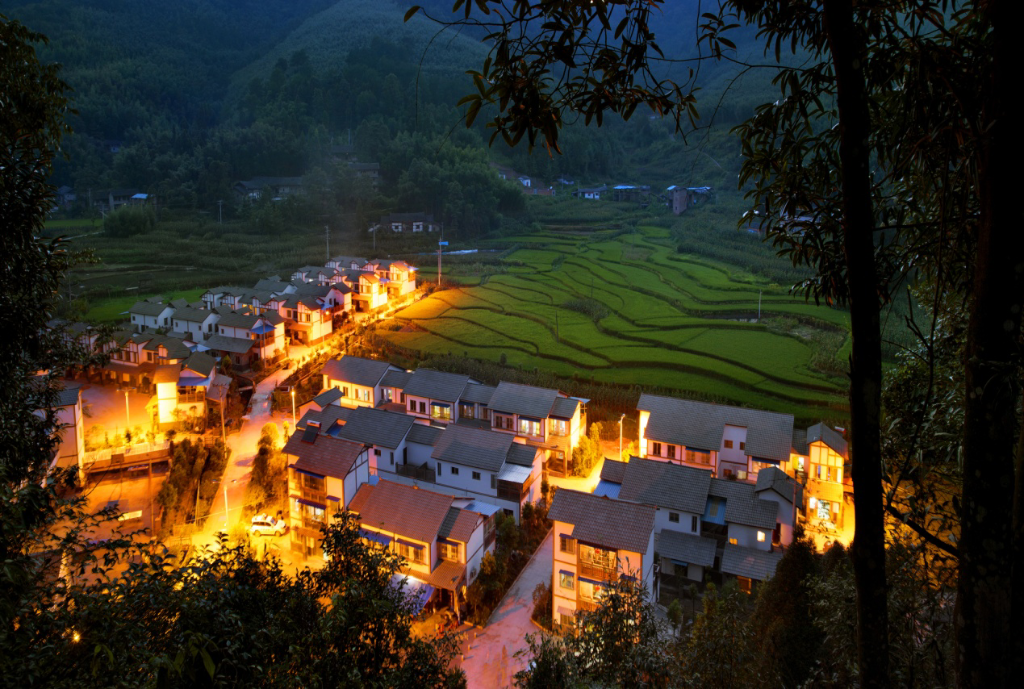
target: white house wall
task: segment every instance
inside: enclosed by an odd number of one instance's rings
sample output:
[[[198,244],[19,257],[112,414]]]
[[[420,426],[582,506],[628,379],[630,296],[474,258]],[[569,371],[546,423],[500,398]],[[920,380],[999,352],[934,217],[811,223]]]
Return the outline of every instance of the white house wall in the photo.
[[[753,548],[766,551],[771,551],[772,547],[772,529],[759,529],[754,527],[732,523],[727,524],[729,540],[736,539],[736,545]],[[764,539],[761,541],[758,540],[758,532],[764,534]]]

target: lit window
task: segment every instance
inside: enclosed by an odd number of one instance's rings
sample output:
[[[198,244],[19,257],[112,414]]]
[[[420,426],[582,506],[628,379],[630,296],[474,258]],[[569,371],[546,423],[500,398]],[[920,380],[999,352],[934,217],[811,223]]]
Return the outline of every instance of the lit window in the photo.
[[[761,531],[757,531],[757,541],[760,542],[764,542],[766,538],[765,532]]]
[[[738,540],[735,538],[729,538],[729,543],[733,545],[738,545]]]
[[[569,572],[561,571],[559,581],[561,589],[562,588],[571,590],[574,589],[574,574]]]
[[[575,540],[572,538],[564,536],[560,536],[560,551],[562,552],[571,554],[574,553]]]

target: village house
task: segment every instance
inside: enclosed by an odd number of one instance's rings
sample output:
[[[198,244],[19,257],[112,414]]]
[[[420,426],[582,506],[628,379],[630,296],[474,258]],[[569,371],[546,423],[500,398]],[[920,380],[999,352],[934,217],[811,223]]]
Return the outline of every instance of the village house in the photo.
[[[465,603],[466,588],[477,579],[484,554],[493,550],[496,541],[494,511],[486,505],[458,500],[451,496],[383,480],[361,486],[349,505],[349,510],[360,517],[360,535],[369,545],[389,549],[402,556],[405,562],[401,575],[406,578],[405,591],[412,594],[419,610],[433,599],[438,605],[449,606],[458,614]]]
[[[389,298],[396,298],[415,291],[416,285],[416,269],[403,261],[375,259],[368,262],[365,267],[373,271],[386,287]]]
[[[647,588],[648,595],[657,600],[657,582],[654,572],[655,532],[655,507],[614,499],[563,488],[555,493],[547,516],[553,521],[552,604],[552,620],[557,627],[572,627],[578,610],[595,610],[605,587],[622,577],[635,578]]]
[[[691,208],[701,205],[709,200],[713,195],[713,188],[709,187],[686,187],[675,185],[667,187],[667,192],[669,196],[669,205],[672,211],[675,215],[679,215]]]
[[[648,201],[650,194],[650,185],[615,185],[612,190],[612,201],[619,202],[644,203]]]
[[[169,304],[164,304],[159,297],[151,300],[137,301],[129,310],[130,322],[137,332],[144,332],[163,328],[169,329],[171,325],[171,317],[176,309]]]
[[[303,181],[301,177],[255,177],[249,180],[239,181],[234,184],[232,188],[240,200],[251,202],[261,199],[265,193],[269,192],[271,199],[276,201],[303,192]]]
[[[557,476],[563,476],[568,472],[572,451],[586,432],[586,421],[585,400],[571,397],[557,390],[510,383],[501,381],[487,401],[492,429],[502,432],[514,434],[528,444],[542,448],[548,453],[546,471]]]
[[[282,303],[278,313],[284,318],[285,332],[292,342],[296,342],[306,345],[314,345],[320,343],[333,332],[333,316],[332,307],[324,298],[306,294],[297,293],[286,298]]]
[[[394,213],[381,216],[379,223],[371,231],[381,228],[397,233],[415,233],[440,231],[441,227],[439,223],[435,222],[432,215],[420,212],[411,213]]]
[[[407,414],[438,424],[456,423],[459,419],[459,400],[468,386],[480,383],[464,375],[437,371],[429,369],[417,369],[407,379],[403,390]]]
[[[365,445],[320,434],[317,427],[308,426],[305,430],[293,433],[282,450],[288,463],[289,520],[291,549],[308,557],[322,554],[320,543],[321,539],[320,526],[330,523],[330,515],[347,508],[361,485],[366,484],[370,479],[369,449]]]
[[[191,306],[174,309],[171,319],[173,331],[183,333],[187,335],[197,342],[201,341],[207,336],[216,332],[215,326],[220,317],[219,313],[212,310],[196,308]]]
[[[325,265],[329,268],[335,268],[341,270],[362,270],[364,266],[368,263],[367,259],[359,257],[347,256],[340,255],[331,258]]]
[[[49,470],[77,467],[80,478],[84,478],[83,460],[85,451],[84,440],[85,436],[84,421],[80,385],[68,385],[58,392],[54,409],[56,416],[56,426],[59,439]]]
[[[372,360],[343,354],[341,358],[328,361],[321,370],[324,391],[336,389],[342,394],[330,403],[342,406],[352,407],[361,406],[375,407],[390,401],[393,387],[385,385],[384,376],[389,372],[401,372],[403,370],[386,362]]]
[[[823,423],[812,425],[804,432],[794,432],[794,455],[786,472],[805,483],[806,501],[804,515],[808,531],[817,531],[834,538],[843,531],[851,532],[854,518],[852,484],[850,479],[848,443],[840,433]]]
[[[580,188],[572,192],[572,197],[588,200],[599,200],[608,193],[608,189],[607,185],[601,185],[596,187]]]
[[[639,411],[639,456],[705,468],[715,476],[755,481],[758,470],[771,466],[788,466],[791,456],[794,421],[792,415],[646,394],[642,394],[637,407]]]

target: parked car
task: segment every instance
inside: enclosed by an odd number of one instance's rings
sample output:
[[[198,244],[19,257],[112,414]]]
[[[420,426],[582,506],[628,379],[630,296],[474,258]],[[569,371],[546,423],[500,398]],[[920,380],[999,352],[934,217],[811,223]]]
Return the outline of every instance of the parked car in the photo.
[[[284,520],[273,517],[265,514],[261,514],[252,518],[250,533],[255,536],[259,536],[270,535],[279,536],[285,533],[288,527]]]

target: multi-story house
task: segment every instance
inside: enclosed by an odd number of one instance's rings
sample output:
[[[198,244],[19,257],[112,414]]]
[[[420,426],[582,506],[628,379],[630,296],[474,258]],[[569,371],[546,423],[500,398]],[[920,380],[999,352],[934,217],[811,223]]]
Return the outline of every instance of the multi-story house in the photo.
[[[738,480],[713,478],[708,470],[668,462],[634,457],[627,463],[605,460],[597,492],[601,494],[654,507],[656,540],[655,549],[662,558],[662,574],[667,588],[676,588],[691,580],[702,581],[707,573],[714,572],[739,577],[741,588],[750,592],[753,580],[762,580],[773,573],[780,554],[776,547],[791,544],[797,514],[793,501],[799,500],[800,488],[797,482],[775,468],[762,471],[756,485]],[[742,562],[758,562],[765,576],[752,577],[746,569],[735,570],[734,561],[723,559],[727,550]]]
[[[223,313],[215,325],[216,335],[252,341],[252,351],[257,359],[269,361],[284,355],[285,347],[285,322],[276,312],[268,312],[261,315],[255,312],[250,306],[241,311]]]
[[[362,485],[347,508],[360,517],[360,534],[369,545],[388,549],[398,553],[404,560],[403,574],[407,577],[406,590],[413,591],[420,609],[436,594],[441,605],[449,605],[457,614],[465,602],[464,591],[478,576],[482,559],[485,553],[493,550],[496,539],[493,511],[473,503],[463,503],[448,495],[383,480]]]
[[[334,257],[327,261],[326,267],[331,268],[335,268],[341,270],[361,270],[368,262],[366,258],[339,255]]]
[[[411,428],[407,438],[408,452],[402,454],[402,462],[378,464],[378,473],[392,480],[495,505],[514,517],[518,523],[523,504],[539,499],[544,453],[538,448],[517,442],[509,435],[461,425],[450,425],[443,430],[416,425]]]
[[[338,389],[341,393],[340,397],[331,402],[337,405],[351,407],[362,406],[374,407],[392,401],[394,385],[386,385],[385,377],[389,372],[404,373],[401,369],[386,362],[367,359],[353,356],[344,355],[340,358],[328,361],[320,371],[323,378],[322,390]]]
[[[366,268],[373,271],[386,287],[389,298],[395,298],[415,291],[416,285],[416,269],[403,261],[375,259],[366,263]]]
[[[708,469],[716,476],[755,480],[758,470],[771,466],[786,466],[791,458],[793,427],[792,415],[651,395],[642,393],[639,403],[639,456]]]
[[[200,342],[207,336],[216,332],[216,324],[221,316],[217,311],[186,306],[182,308],[175,309],[171,321],[173,331],[181,333],[193,338],[196,342]]]
[[[58,392],[55,408],[57,429],[60,441],[56,449],[51,468],[61,468],[78,467],[79,477],[84,479],[84,468],[82,462],[85,450],[84,443],[85,431],[81,395],[81,388],[77,386],[66,386]]]
[[[438,424],[454,423],[459,420],[459,401],[467,387],[479,383],[465,375],[443,372],[430,369],[418,369],[408,376],[403,390],[407,414]]]
[[[805,433],[794,433],[794,456],[787,472],[805,482],[806,495],[805,516],[808,529],[830,534],[852,531],[853,507],[852,484],[849,479],[849,455],[848,444],[841,434],[823,423],[819,423],[807,429]]]
[[[577,611],[596,609],[604,588],[621,577],[634,577],[647,587],[648,594],[657,600],[657,584],[654,574],[655,507],[604,497],[563,488],[555,493],[547,516],[553,521],[552,618],[557,626],[573,626]]]
[[[561,476],[567,473],[572,451],[586,431],[586,414],[583,401],[555,390],[511,383],[501,382],[487,401],[492,429],[513,434],[528,444],[543,448],[548,452],[546,470],[553,475]]]
[[[323,341],[333,330],[333,314],[330,306],[324,303],[321,298],[311,295],[297,293],[289,296],[282,302],[279,313],[284,318],[286,333],[291,340],[306,345],[312,345]]]
[[[435,222],[432,215],[421,213],[394,213],[381,217],[378,225],[372,229],[383,228],[397,233],[408,232],[414,233],[425,232],[433,232],[441,229],[441,225]]]
[[[359,406],[350,410],[343,424],[332,429],[331,433],[337,437],[366,445],[371,448],[370,457],[371,473],[375,474],[380,471],[391,470],[397,465],[406,463],[409,459],[410,449],[409,435],[416,422],[412,417],[366,406]]]
[[[356,312],[365,313],[386,305],[388,298],[388,292],[387,287],[375,273],[370,270],[344,270],[343,275],[343,281],[352,291],[352,303]]]
[[[369,448],[364,445],[318,433],[316,427],[307,427],[305,431],[294,432],[282,450],[288,461],[289,524],[292,550],[307,556],[319,555],[321,551],[320,525],[328,524],[330,515],[348,507],[359,488],[370,480]]]
[[[172,316],[175,310],[172,306],[157,299],[136,302],[129,310],[130,321],[136,332],[142,332],[156,330],[162,328],[170,329]]]

